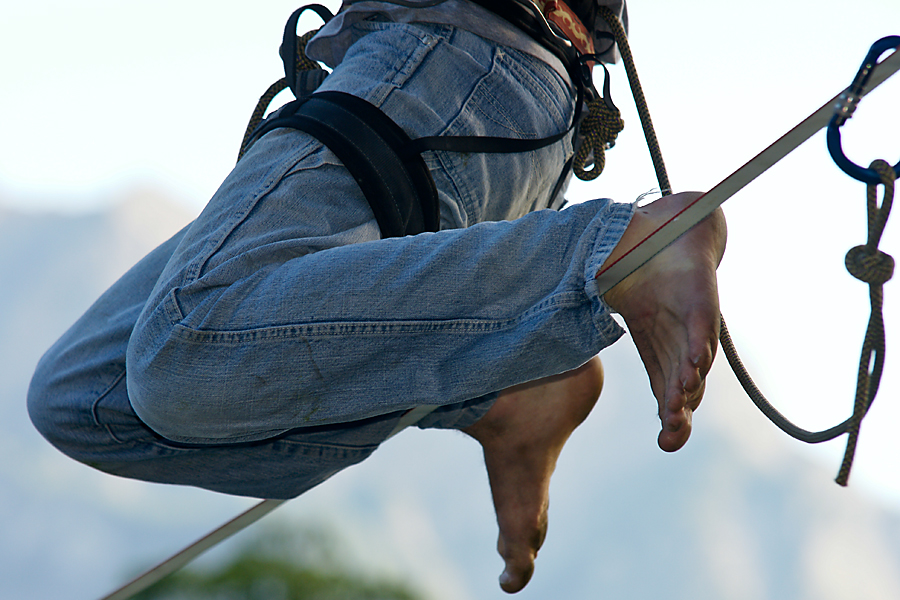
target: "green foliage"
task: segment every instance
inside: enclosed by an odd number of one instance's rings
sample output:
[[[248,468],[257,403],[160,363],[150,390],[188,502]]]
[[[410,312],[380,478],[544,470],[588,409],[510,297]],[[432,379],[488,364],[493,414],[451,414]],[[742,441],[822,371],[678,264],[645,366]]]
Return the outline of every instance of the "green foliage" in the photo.
[[[239,548],[232,558],[212,568],[188,568],[170,576],[135,596],[135,600],[422,600],[422,596],[405,584],[394,581],[373,579],[354,572],[341,562],[334,538],[320,530],[302,530],[294,536],[283,530],[265,532]]]

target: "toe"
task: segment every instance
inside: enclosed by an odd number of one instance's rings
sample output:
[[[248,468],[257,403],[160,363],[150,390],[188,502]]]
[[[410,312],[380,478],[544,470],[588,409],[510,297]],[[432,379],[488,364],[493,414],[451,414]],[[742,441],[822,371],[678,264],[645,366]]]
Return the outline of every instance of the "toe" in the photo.
[[[530,580],[533,574],[535,553],[526,547],[506,544],[501,533],[498,543],[498,550],[505,562],[505,567],[499,578],[500,587],[507,593],[515,593],[522,590]]]
[[[705,380],[700,374],[698,368],[691,367],[685,371],[680,385],[673,385],[666,397],[663,409],[660,416],[662,428],[658,438],[658,444],[661,449],[667,452],[677,451],[685,445],[691,435],[693,413],[699,406],[705,390]]]
[[[663,423],[663,428],[658,437],[658,444],[661,449],[666,452],[674,452],[682,448],[686,443],[691,435],[692,427],[692,417],[693,411],[689,406],[685,406],[677,415],[672,415]]]
[[[534,571],[533,563],[527,566],[515,565],[508,565],[500,576],[499,581],[501,589],[508,593],[516,593],[522,590],[528,583]]]
[[[514,593],[523,589],[532,577],[538,552],[543,544],[547,531],[547,504],[536,512],[529,510],[525,513],[520,513],[511,518],[511,513],[505,513],[499,518],[500,532],[498,539],[498,551],[505,563],[505,568],[500,577],[501,588],[508,593]],[[531,513],[530,518],[524,515]]]

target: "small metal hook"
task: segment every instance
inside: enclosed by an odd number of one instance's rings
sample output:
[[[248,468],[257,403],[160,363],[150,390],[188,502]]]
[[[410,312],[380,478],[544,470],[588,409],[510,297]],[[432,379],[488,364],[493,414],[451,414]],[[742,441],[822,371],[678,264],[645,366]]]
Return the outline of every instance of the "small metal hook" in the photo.
[[[844,154],[841,143],[840,127],[853,115],[861,98],[865,93],[865,88],[873,71],[877,67],[879,58],[888,50],[900,51],[900,36],[889,36],[879,40],[873,44],[855,77],[852,83],[840,97],[839,101],[835,107],[835,113],[828,126],[826,139],[828,149],[835,163],[846,173],[853,178],[868,184],[881,184],[881,177],[872,169],[860,167],[848,159]],[[897,178],[900,178],[900,160],[893,168]]]

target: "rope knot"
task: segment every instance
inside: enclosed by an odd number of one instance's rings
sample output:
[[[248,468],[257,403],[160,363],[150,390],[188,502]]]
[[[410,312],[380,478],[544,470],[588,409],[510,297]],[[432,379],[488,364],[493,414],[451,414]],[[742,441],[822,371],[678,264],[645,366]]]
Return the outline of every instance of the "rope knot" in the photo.
[[[865,245],[853,247],[845,256],[845,265],[850,274],[856,278],[870,285],[882,285],[892,278],[894,267],[894,261],[891,256],[877,249],[872,249]]]

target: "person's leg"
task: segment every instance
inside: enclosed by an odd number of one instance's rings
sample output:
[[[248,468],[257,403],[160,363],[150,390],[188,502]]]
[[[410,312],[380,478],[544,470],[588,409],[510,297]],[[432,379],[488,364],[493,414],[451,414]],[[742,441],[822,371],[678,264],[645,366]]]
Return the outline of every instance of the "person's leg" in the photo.
[[[266,497],[292,497],[371,453],[393,428],[401,412],[390,412],[363,421],[294,429],[275,438],[240,444],[184,444],[165,439],[145,425],[134,413],[125,387],[125,350],[138,315],[173,255],[191,251],[193,243],[184,242],[184,231],[146,258],[110,290],[44,357],[29,390],[29,409],[37,426],[53,444],[74,458],[108,472],[143,480],[194,485],[228,493]],[[508,172],[516,176],[491,180],[485,174],[495,168],[495,157],[428,156],[441,191],[445,228],[489,217],[512,217],[543,202],[566,152],[551,150],[508,163]],[[274,212],[271,245],[276,246],[279,228],[309,225],[310,231],[319,232],[299,254],[378,237],[377,227],[353,180],[344,173],[329,177],[328,183],[312,192],[327,189],[347,200],[343,203],[317,203],[316,194],[304,193],[303,186],[288,186],[285,195],[272,194],[250,210]],[[510,57],[463,52],[457,43],[457,68],[481,69],[479,90],[446,128],[452,134],[490,133],[471,129],[481,125],[470,113],[479,111],[498,81],[509,77],[508,69],[517,69],[515,79],[549,102],[543,109],[554,114],[552,126],[561,126],[565,121],[560,82],[539,79]],[[475,422],[489,409],[496,394],[446,404],[424,419],[420,426],[463,428]],[[240,188],[247,180],[258,179],[271,186],[280,160],[264,156],[262,160],[249,161],[225,184]],[[549,262],[556,264],[555,246],[571,245],[571,238],[558,232],[547,239],[551,246],[542,258],[539,247],[528,248],[526,270],[543,272]],[[526,115],[520,120],[504,120],[495,135],[545,135],[546,117],[535,120]],[[300,179],[302,146],[260,146],[257,153],[284,154],[289,178]],[[594,234],[614,236],[627,223],[628,207],[613,207],[611,228],[583,235],[589,246]],[[581,230],[608,208],[600,201],[593,210],[570,216],[563,229]],[[420,119],[402,100],[391,109],[393,117],[409,128]],[[313,163],[323,170],[339,171],[341,167],[325,152],[314,152]],[[479,322],[456,322],[466,328],[485,328],[474,337],[482,337],[502,324],[483,320]],[[396,82],[372,84],[374,98],[381,98]],[[580,357],[564,359],[572,364],[587,360],[592,350],[580,349]],[[368,48],[360,54],[369,61],[382,60],[378,52]],[[503,304],[503,290],[492,290],[492,303]],[[338,367],[350,375],[357,369],[351,360]],[[502,245],[494,250],[495,258],[515,250]],[[596,245],[601,254],[612,247],[608,239]],[[530,168],[542,172],[546,181],[528,175]],[[386,105],[398,102],[387,94]],[[294,372],[288,363],[281,374]],[[446,277],[457,278],[455,270]],[[548,364],[548,369],[565,369]]]
[[[691,414],[699,406],[717,346],[719,315],[715,272],[725,248],[726,234],[724,216],[720,209],[606,294],[604,299],[624,317],[650,377],[652,391],[657,399],[662,428],[658,442],[662,450],[675,451],[684,445],[691,432]],[[500,531],[498,549],[506,564],[499,583],[506,592],[517,592],[528,583],[534,568],[534,561],[546,535],[549,482],[559,453],[571,433],[589,413],[600,392],[603,374],[598,361],[593,361],[572,372],[505,390],[483,418],[464,430],[482,444]],[[689,193],[670,196],[638,210],[608,261],[612,261],[630,249],[697,196]]]
[[[128,347],[128,392],[137,415],[162,436],[182,443],[219,444],[260,441],[296,428],[356,421],[425,404],[453,405],[582,365],[621,334],[593,287],[592,274],[612,249],[630,219],[632,207],[599,200],[559,212],[537,211],[513,221],[474,224],[470,227],[399,239],[360,241],[378,234],[354,181],[318,144],[299,132],[281,131],[266,136],[245,156],[180,245],[137,324]],[[415,135],[466,134],[544,137],[567,127],[572,95],[549,66],[450,29],[369,24],[374,30],[358,42],[323,87],[356,93],[379,105]],[[442,201],[468,221],[526,210],[546,200],[567,155],[565,143],[523,155],[429,155]],[[323,222],[342,224],[330,236],[322,234]]]
[[[514,222],[485,224],[431,235],[350,245],[305,256],[286,268],[250,274],[191,311],[183,308],[192,300],[177,288],[140,320],[128,347],[128,391],[137,414],[162,436],[184,443],[230,443],[262,440],[294,428],[359,420],[424,404],[454,404],[580,366],[622,333],[592,288],[588,273],[598,268],[629,220],[631,207],[593,201],[558,213],[532,214]],[[241,326],[248,317],[255,320],[254,327]],[[282,308],[296,315],[285,319]],[[275,298],[267,292],[277,286]]]
[[[140,421],[132,414],[124,418],[112,412],[130,413],[124,382],[125,370],[125,349],[134,324],[162,270],[185,233],[183,229],[142,259],[102,295],[90,308],[41,358],[32,377],[27,397],[28,412],[34,425],[45,438],[62,452],[79,461],[103,469],[106,463],[124,461],[126,444],[133,452],[136,441],[150,441],[150,449],[136,460],[145,460],[150,456],[155,438],[148,429],[142,434]],[[111,410],[110,404],[119,408]]]
[[[35,427],[51,444],[71,458],[110,474],[151,482],[190,485],[230,494],[270,498],[289,498],[297,496],[337,472],[368,457],[394,428],[402,414],[391,414],[352,424],[308,428],[254,444],[217,446],[211,445],[195,446],[173,443],[154,432],[138,418],[130,404],[125,385],[126,349],[134,324],[159,276],[186,232],[182,231],[150,253],[121,278],[45,353],[38,365],[28,392],[28,410]],[[492,397],[450,407],[429,419],[433,426],[465,426],[478,418],[490,407]]]

